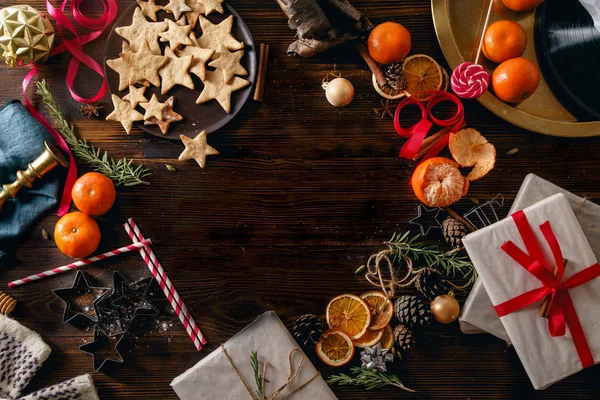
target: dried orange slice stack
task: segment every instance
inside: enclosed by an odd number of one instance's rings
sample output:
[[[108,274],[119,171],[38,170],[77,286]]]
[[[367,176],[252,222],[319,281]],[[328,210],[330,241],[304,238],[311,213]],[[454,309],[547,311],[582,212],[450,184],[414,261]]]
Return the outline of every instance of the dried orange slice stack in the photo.
[[[459,131],[450,135],[449,145],[449,149],[455,161],[462,167],[474,167],[467,176],[468,181],[473,181],[481,178],[494,168],[496,157],[496,153],[495,146],[487,141],[487,139],[478,131],[474,129],[468,128]]]
[[[360,296],[361,298],[367,305],[371,314],[371,322],[369,326],[369,330],[381,330],[389,323],[392,318],[394,310],[392,301],[382,292],[376,290],[367,292]]]
[[[354,346],[352,341],[349,336],[342,332],[334,329],[329,329],[324,332],[316,345],[316,354],[325,364],[336,367],[344,365],[350,361],[354,354]]]

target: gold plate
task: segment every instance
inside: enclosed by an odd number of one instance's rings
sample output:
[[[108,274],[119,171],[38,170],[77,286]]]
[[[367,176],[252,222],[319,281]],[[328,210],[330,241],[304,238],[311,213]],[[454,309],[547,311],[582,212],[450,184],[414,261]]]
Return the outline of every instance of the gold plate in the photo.
[[[552,136],[567,137],[587,137],[600,135],[600,121],[580,122],[562,106],[550,90],[542,75],[537,91],[530,98],[517,105],[510,105],[500,100],[488,90],[477,100],[489,110],[501,118],[524,129]],[[436,34],[445,58],[452,69],[466,61],[474,61],[473,55],[476,53],[489,1],[483,0],[432,0],[432,13]],[[533,41],[534,37],[535,12],[516,13],[504,7],[500,0],[492,0],[494,4],[489,24],[502,19],[508,19],[521,23],[527,34],[528,42],[524,56],[538,63]],[[491,75],[496,65],[481,55],[480,62]]]

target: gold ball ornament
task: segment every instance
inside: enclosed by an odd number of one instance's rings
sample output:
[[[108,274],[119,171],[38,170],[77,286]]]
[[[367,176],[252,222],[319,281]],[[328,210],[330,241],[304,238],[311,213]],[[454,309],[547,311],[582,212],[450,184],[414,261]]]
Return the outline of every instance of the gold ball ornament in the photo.
[[[436,321],[442,324],[449,324],[455,321],[458,317],[460,311],[460,307],[456,299],[451,295],[441,295],[436,297],[431,303],[431,311]]]
[[[3,57],[8,65],[13,66],[21,64],[36,63],[45,61],[48,57],[54,43],[55,33],[54,29],[47,17],[31,6],[25,5],[15,5],[4,8],[0,10],[0,45],[1,57]]]
[[[338,77],[328,82],[324,85],[326,97],[330,104],[336,107],[343,107],[349,104],[353,100],[354,94],[354,88],[351,82],[344,78]]]

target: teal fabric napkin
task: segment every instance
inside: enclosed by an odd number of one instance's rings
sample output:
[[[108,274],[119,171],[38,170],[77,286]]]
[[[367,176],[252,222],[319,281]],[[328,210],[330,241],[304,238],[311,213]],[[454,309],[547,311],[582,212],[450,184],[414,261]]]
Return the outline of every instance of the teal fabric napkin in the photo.
[[[16,178],[16,172],[27,168],[28,164],[38,157],[44,150],[44,141],[54,142],[49,133],[26,109],[20,102],[14,100],[9,102],[0,108],[0,185],[13,182]],[[31,189],[26,187],[21,189],[16,198],[7,200],[0,211],[0,262],[5,261],[7,253],[13,252],[19,238],[39,218],[50,209],[57,204],[60,181],[60,166],[42,179],[36,181]]]

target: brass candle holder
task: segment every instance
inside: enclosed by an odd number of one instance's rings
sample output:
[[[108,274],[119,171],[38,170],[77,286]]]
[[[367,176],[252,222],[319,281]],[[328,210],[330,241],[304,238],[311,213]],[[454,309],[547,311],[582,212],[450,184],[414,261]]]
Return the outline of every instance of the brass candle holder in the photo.
[[[3,189],[0,195],[0,210],[5,201],[10,198],[15,198],[19,190],[24,186],[31,188],[35,180],[43,178],[48,173],[60,164],[65,167],[68,167],[68,162],[56,146],[44,141],[45,149],[33,162],[28,164],[27,170],[21,170],[16,173],[16,180],[12,183],[3,185]]]

